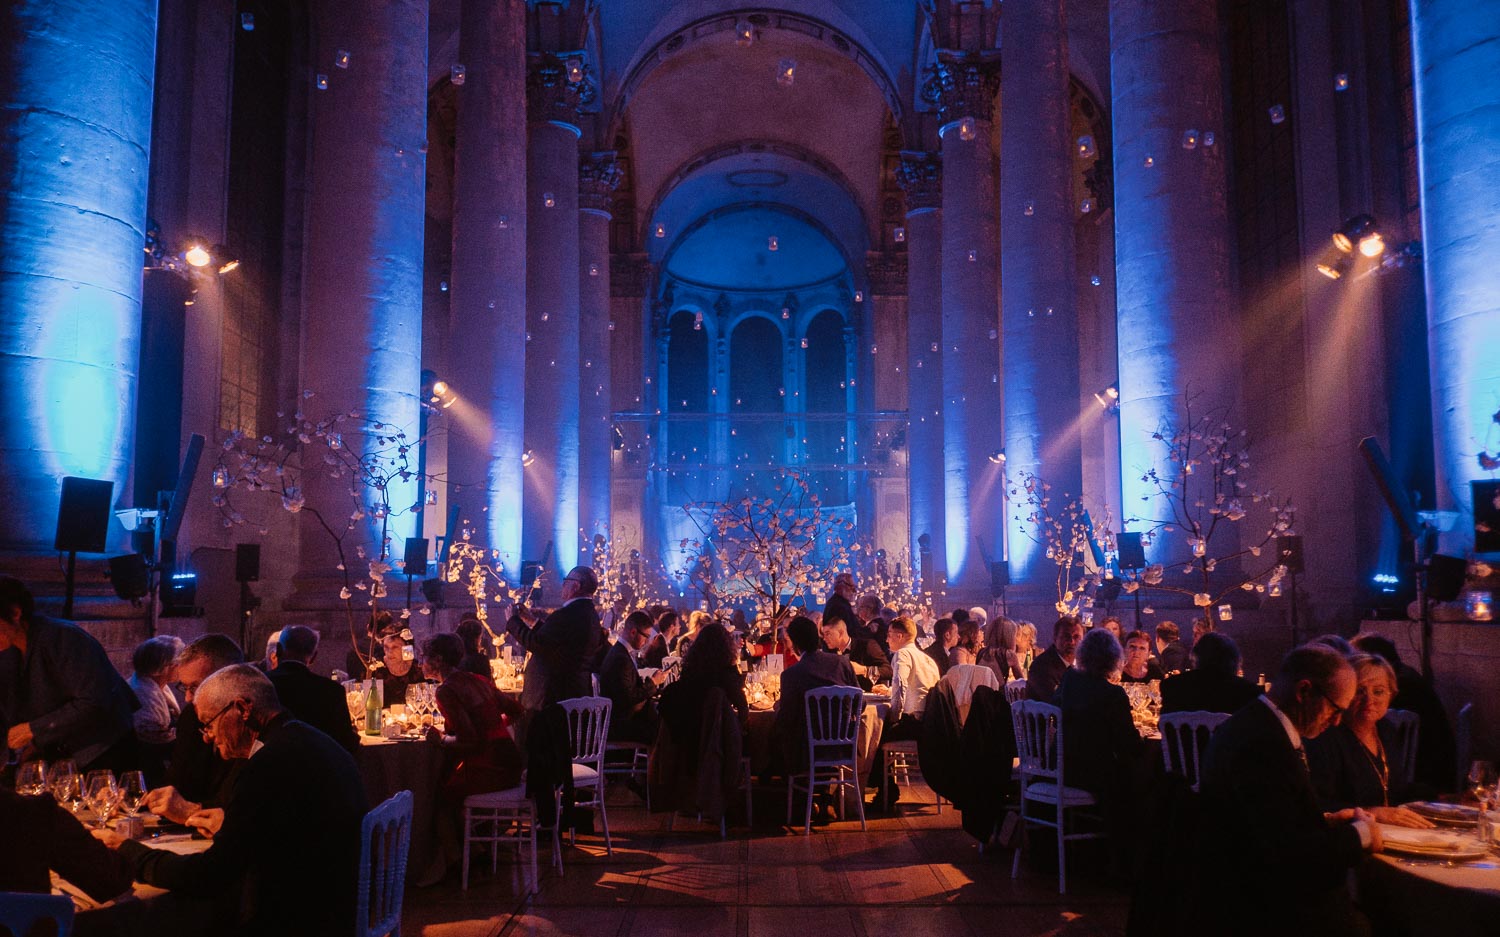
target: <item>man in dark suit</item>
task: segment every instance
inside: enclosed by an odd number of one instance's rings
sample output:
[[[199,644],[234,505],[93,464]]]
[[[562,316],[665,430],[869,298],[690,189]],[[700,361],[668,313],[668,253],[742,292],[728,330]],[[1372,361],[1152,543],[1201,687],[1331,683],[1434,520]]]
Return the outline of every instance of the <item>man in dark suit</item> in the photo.
[[[612,700],[612,711],[609,728],[609,740],[651,743],[655,740],[659,723],[659,717],[652,699],[665,677],[660,669],[649,678],[641,678],[635,659],[649,643],[653,635],[652,619],[647,613],[638,610],[627,616],[620,640],[609,646],[600,663],[598,670],[600,694]]]
[[[1218,632],[1210,632],[1201,637],[1193,649],[1195,668],[1167,676],[1161,683],[1161,713],[1201,711],[1233,714],[1260,695],[1260,687],[1238,675],[1241,654],[1232,639]]]
[[[946,674],[951,664],[949,651],[958,643],[958,627],[952,618],[938,618],[934,624],[934,640],[923,651],[936,662],[940,676]]]
[[[800,656],[797,663],[786,669],[781,676],[780,701],[772,729],[772,738],[781,748],[787,766],[792,770],[805,765],[807,759],[806,744],[805,695],[810,690],[831,686],[859,686],[852,665],[846,657],[821,649],[818,626],[806,617],[798,616],[787,625],[788,638]]]
[[[201,685],[210,675],[227,666],[244,662],[240,647],[226,635],[212,633],[201,637],[188,644],[177,658],[177,674],[185,699],[164,786],[153,790],[147,799],[150,811],[180,824],[203,807],[222,807],[227,801],[238,773],[244,765],[243,758],[228,762],[220,758],[201,734],[196,704],[196,694]]]
[[[1346,889],[1347,872],[1368,852],[1383,848],[1379,826],[1363,811],[1353,809],[1325,815],[1318,804],[1302,748],[1302,740],[1315,737],[1336,723],[1353,702],[1358,684],[1353,668],[1334,650],[1310,645],[1293,650],[1284,661],[1267,695],[1239,710],[1217,729],[1207,750],[1202,773],[1201,864],[1214,873],[1205,877],[1205,933],[1358,935],[1364,931]]]
[[[1064,674],[1073,663],[1076,650],[1084,632],[1082,624],[1072,617],[1064,616],[1055,621],[1052,645],[1034,660],[1027,677],[1027,699],[1052,704]]]
[[[1180,640],[1180,629],[1173,621],[1162,621],[1156,626],[1155,633],[1158,650],[1158,658],[1163,672],[1169,674],[1188,670],[1191,666],[1190,651]]]
[[[880,683],[888,684],[891,676],[891,666],[888,657],[878,641],[862,633],[859,637],[852,636],[844,622],[834,618],[831,623],[826,621],[820,628],[824,649],[848,658],[861,687],[867,690]]]
[[[856,613],[852,603],[856,594],[856,588],[852,575],[844,572],[835,577],[833,585],[833,593],[826,602],[822,613],[821,624],[825,626],[834,619],[842,621],[852,629],[862,625],[862,621]]]
[[[277,667],[268,674],[282,705],[293,717],[323,732],[351,753],[358,750],[359,738],[353,728],[343,688],[330,679],[313,673],[309,668],[316,655],[319,641],[319,632],[306,626],[292,625],[282,629],[277,649]],[[388,699],[385,704],[401,703],[405,700]]]
[[[590,696],[593,690],[588,663],[595,659],[602,636],[599,616],[592,599],[599,583],[593,569],[584,565],[571,569],[562,583],[562,606],[540,621],[526,608],[518,607],[508,621],[507,630],[532,655],[526,671],[522,702],[527,710],[536,711],[565,699]]]
[[[193,820],[214,834],[212,847],[200,854],[180,855],[124,840],[112,830],[95,833],[130,862],[136,879],[190,896],[217,898],[232,895],[236,912],[248,920],[235,933],[287,937],[314,937],[347,932],[354,915],[360,846],[359,833],[366,806],[363,784],[352,756],[325,734],[293,718],[281,708],[270,680],[251,665],[237,664],[215,673],[200,686],[196,701],[203,713],[203,728],[222,760],[248,759],[225,809]]]

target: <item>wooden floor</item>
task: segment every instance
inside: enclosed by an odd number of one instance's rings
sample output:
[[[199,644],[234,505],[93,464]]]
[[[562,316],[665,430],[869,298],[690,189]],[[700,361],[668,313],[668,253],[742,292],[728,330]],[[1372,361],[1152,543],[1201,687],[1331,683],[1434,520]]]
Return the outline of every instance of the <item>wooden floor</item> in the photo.
[[[577,935],[583,937],[903,937],[989,935],[1111,935],[1123,933],[1128,900],[1125,888],[1103,880],[1095,862],[1070,863],[1069,895],[1058,896],[1055,870],[1039,868],[1012,880],[1010,851],[981,856],[950,807],[938,817],[925,788],[917,785],[894,817],[870,817],[867,831],[861,833],[857,820],[817,823],[811,836],[784,827],[784,789],[757,791],[755,831],[731,828],[728,840],[720,840],[718,830],[682,817],[670,832],[665,814],[650,815],[624,787],[612,789],[609,809],[615,856],[606,858],[601,836],[581,837],[575,847],[564,846],[565,874],[544,871],[540,894],[522,901],[512,852],[502,854],[499,875],[491,875],[487,859],[463,892],[455,874],[435,887],[407,889],[403,937],[522,937],[526,935]]]

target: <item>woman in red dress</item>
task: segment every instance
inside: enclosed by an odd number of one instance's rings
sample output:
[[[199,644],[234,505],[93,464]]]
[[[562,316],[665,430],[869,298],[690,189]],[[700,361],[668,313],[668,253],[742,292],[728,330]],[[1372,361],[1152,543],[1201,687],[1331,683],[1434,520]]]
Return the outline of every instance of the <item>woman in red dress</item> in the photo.
[[[472,794],[503,790],[520,784],[522,768],[520,752],[510,729],[511,722],[522,714],[519,704],[504,697],[490,680],[458,668],[465,651],[461,640],[456,634],[442,633],[431,638],[424,644],[422,666],[428,678],[437,683],[436,700],[445,721],[445,731],[441,736],[434,732],[430,737],[439,739],[450,755],[450,763],[442,789],[442,801],[460,809],[464,798]]]

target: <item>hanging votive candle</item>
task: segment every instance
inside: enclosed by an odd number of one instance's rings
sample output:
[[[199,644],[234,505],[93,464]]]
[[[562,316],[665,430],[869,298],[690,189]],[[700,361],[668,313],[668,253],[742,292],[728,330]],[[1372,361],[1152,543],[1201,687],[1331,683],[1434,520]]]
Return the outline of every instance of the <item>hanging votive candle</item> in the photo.
[[[964,141],[971,141],[975,139],[977,135],[977,123],[973,117],[965,117],[960,120],[958,128],[960,139]]]
[[[455,63],[450,66],[450,80],[453,85],[458,86],[462,86],[466,80],[466,66],[460,63]]]
[[[1181,143],[1183,149],[1192,150],[1197,148],[1199,141],[1199,132],[1195,129],[1188,129],[1183,132]]]
[[[1094,138],[1090,135],[1084,135],[1077,138],[1077,155],[1081,158],[1087,159],[1092,158],[1097,154],[1097,149]]]
[[[1195,557],[1202,557],[1206,555],[1206,541],[1200,538],[1195,538],[1190,540],[1191,549]]]
[[[772,235],[767,238],[767,247],[768,251],[775,252],[779,250],[779,237]]]
[[[550,192],[543,192],[543,202],[545,207],[550,209],[556,207],[556,199],[554,193]]]
[[[229,474],[226,468],[219,466],[214,469],[212,479],[214,488],[222,489],[228,487],[229,481]]]
[[[906,228],[897,225],[893,232],[893,238],[896,243],[904,243],[906,240]]]
[[[1473,590],[1466,593],[1465,598],[1465,606],[1468,619],[1472,621],[1493,621],[1493,592]]]
[[[794,59],[783,59],[778,63],[777,82],[783,86],[790,86],[794,83],[796,63]]]
[[[664,238],[666,234],[665,224],[657,223],[654,227],[653,233],[655,238]]]
[[[1220,604],[1217,609],[1220,621],[1231,621],[1233,618],[1233,609],[1231,605],[1227,604]]]

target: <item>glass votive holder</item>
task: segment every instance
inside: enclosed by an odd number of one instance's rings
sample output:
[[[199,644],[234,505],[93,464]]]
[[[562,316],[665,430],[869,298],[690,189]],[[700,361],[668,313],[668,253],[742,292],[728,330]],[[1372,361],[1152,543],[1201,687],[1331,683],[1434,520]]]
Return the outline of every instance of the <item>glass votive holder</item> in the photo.
[[[1493,607],[1493,593],[1485,590],[1470,590],[1465,595],[1465,606],[1468,619],[1472,621],[1492,621],[1494,616]]]

